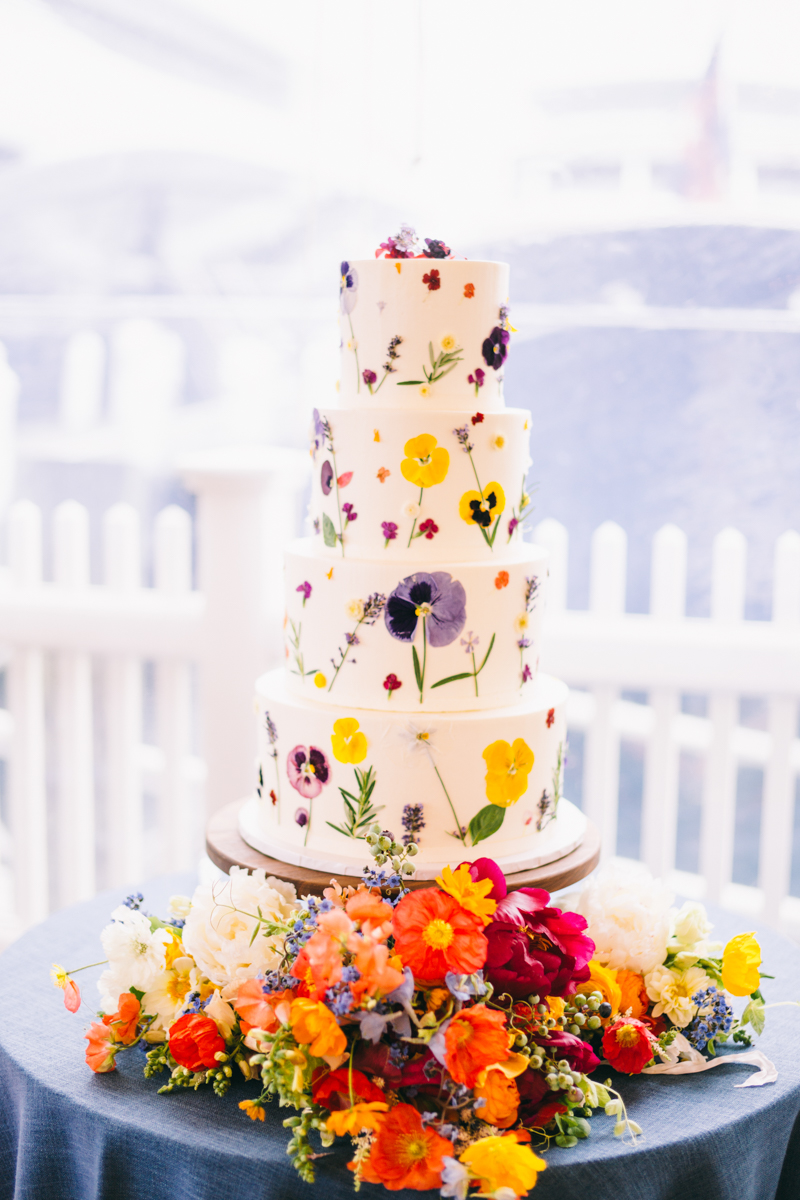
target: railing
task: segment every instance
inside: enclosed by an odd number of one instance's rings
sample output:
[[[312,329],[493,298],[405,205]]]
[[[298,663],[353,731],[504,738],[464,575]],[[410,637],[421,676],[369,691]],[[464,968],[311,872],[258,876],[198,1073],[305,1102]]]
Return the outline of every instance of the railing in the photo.
[[[566,611],[568,539],[565,528],[551,519],[539,524],[534,536],[551,550],[551,580],[541,666],[583,689],[571,691],[568,726],[584,732],[583,810],[600,826],[605,854],[614,854],[617,843],[620,742],[623,737],[644,745],[641,857],[658,877],[675,877],[679,791],[679,755],[686,749],[704,756],[699,879],[678,882],[723,903],[761,913],[767,920],[800,926],[800,901],[790,896],[796,782],[800,767],[797,702],[800,697],[800,534],[787,532],[776,542],[772,621],[744,620],[746,542],[738,530],[726,529],[715,538],[712,559],[711,613],[708,618],[685,617],[687,539],[680,529],[667,525],[656,534],[653,545],[650,614],[625,613],[626,535],[618,525],[605,522],[593,534],[589,612]],[[735,885],[732,878],[738,766],[763,766],[758,890]],[[766,732],[740,725],[739,698],[763,696],[769,709]],[[707,696],[707,718],[681,712],[681,697],[690,692]],[[635,704],[620,698],[623,690],[647,691],[649,704]]]

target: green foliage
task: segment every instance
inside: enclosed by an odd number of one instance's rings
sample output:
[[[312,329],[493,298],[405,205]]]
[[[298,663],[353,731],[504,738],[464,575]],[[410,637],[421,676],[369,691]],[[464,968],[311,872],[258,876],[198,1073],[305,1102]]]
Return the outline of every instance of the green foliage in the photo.
[[[376,777],[373,769],[370,765],[365,772],[354,767],[358,790],[358,796],[354,795],[342,787],[339,788],[345,807],[345,821],[343,825],[338,825],[328,821],[330,827],[350,838],[361,838],[365,836],[366,827],[374,821],[378,814],[385,806],[381,805],[376,807],[372,802],[372,796],[376,783]]]
[[[473,847],[499,830],[503,823],[505,814],[505,808],[490,804],[481,809],[472,819],[469,824],[468,830]]]
[[[337,542],[337,536],[334,525],[331,519],[327,514],[323,513],[322,519],[323,533],[323,540],[325,545],[329,547],[334,547]]]

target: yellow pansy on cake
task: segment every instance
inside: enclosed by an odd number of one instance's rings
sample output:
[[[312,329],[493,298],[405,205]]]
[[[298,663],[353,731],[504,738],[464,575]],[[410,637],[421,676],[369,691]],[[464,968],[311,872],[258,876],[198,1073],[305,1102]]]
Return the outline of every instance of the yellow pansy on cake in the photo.
[[[260,745],[257,796],[242,809],[241,832],[250,844],[276,859],[333,873],[358,874],[364,862],[364,837],[373,822],[418,849],[416,877],[433,880],[445,863],[491,855],[507,873],[553,861],[573,850],[584,837],[585,819],[561,794],[566,742],[566,685],[538,671],[548,569],[546,551],[523,538],[530,506],[530,413],[504,406],[503,377],[512,341],[506,264],[459,259],[433,238],[416,254],[341,262],[339,274],[341,357],[337,404],[315,408],[309,433],[312,474],[309,536],[293,542],[286,555],[286,666],[256,682]]]

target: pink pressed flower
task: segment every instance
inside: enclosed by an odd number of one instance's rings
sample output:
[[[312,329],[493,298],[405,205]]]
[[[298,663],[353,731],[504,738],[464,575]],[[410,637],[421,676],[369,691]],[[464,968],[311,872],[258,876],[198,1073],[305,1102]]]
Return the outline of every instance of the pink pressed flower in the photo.
[[[323,752],[318,748],[299,745],[290,751],[287,760],[287,772],[290,784],[305,798],[311,799],[317,796],[330,778],[330,768]]]

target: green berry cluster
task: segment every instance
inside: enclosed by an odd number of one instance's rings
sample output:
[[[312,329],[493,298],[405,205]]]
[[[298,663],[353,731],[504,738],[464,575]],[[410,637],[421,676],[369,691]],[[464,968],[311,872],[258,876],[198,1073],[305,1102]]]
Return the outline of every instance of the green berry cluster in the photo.
[[[394,841],[392,835],[382,829],[378,823],[371,826],[365,838],[366,843],[377,865],[381,866],[389,862],[395,872],[399,875],[412,876],[417,868],[407,859],[415,857],[418,852],[418,847],[415,843],[411,842],[406,845]]]

